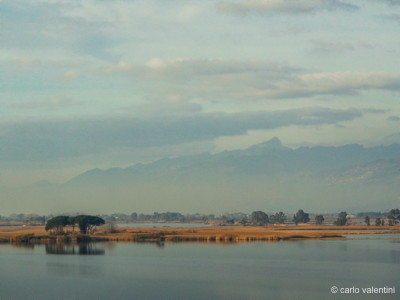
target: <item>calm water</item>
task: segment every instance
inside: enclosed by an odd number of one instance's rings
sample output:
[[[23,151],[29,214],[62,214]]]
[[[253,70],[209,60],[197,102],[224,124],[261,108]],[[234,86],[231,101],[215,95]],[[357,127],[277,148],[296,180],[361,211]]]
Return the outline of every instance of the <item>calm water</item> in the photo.
[[[336,299],[400,299],[400,240],[307,240],[297,241],[233,244],[173,243],[160,244],[142,243],[100,243],[85,245],[36,245],[32,247],[17,247],[9,245],[0,245],[0,299],[179,299]],[[332,285],[339,287],[375,287],[394,286],[398,289],[395,294],[368,295],[360,294],[345,295],[339,294],[330,294]]]

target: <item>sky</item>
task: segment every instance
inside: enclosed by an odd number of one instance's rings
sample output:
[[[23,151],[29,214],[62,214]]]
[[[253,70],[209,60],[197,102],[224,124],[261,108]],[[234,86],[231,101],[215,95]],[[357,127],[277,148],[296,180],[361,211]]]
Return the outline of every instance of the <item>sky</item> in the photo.
[[[24,0],[0,1],[0,186],[16,187],[44,180],[61,183],[80,173],[92,168],[124,167],[140,162],[149,162],[161,158],[205,152],[215,153],[226,150],[242,149],[277,136],[286,146],[362,144],[367,146],[400,142],[400,0],[282,0],[166,1],[156,0],[136,1]]]

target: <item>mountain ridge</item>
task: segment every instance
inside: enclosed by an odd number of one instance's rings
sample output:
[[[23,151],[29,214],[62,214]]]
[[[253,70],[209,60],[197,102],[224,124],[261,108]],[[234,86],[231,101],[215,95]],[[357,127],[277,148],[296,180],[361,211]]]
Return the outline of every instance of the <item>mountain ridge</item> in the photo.
[[[226,151],[214,154],[204,153],[193,155],[181,156],[173,158],[163,158],[147,164],[139,163],[124,168],[92,169],[78,175],[69,180],[65,184],[91,183],[92,184],[116,181],[127,182],[131,180],[138,180],[149,179],[160,180],[167,177],[174,177],[184,179],[192,177],[199,179],[200,175],[212,177],[216,174],[230,176],[256,176],[260,175],[264,176],[291,175],[301,173],[305,173],[317,175],[322,172],[333,171],[338,171],[363,165],[382,159],[392,159],[400,157],[400,144],[394,144],[387,146],[364,147],[358,144],[348,144],[340,146],[325,146],[301,147],[294,149],[284,146],[278,138],[275,137],[267,141],[254,145],[242,150]]]
[[[214,154],[206,153],[161,159],[147,164],[140,163],[123,168],[92,169],[80,174],[63,184],[49,184],[45,182],[20,188],[0,188],[6,207],[14,205],[33,211],[38,207],[47,207],[49,211],[66,211],[77,208],[88,211],[98,210],[139,211],[169,211],[206,212],[211,213],[227,211],[250,211],[259,210],[278,211],[303,209],[309,212],[387,210],[397,206],[400,198],[400,144],[386,146],[366,147],[356,144],[329,146],[301,147],[294,149],[284,146],[277,138],[242,150],[226,151]]]

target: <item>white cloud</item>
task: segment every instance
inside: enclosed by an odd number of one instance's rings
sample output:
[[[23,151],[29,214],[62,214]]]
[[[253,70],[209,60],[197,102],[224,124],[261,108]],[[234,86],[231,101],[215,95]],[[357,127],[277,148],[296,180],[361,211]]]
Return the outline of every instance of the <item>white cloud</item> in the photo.
[[[12,59],[6,63],[8,65],[12,67],[24,67],[29,68],[27,67],[36,68],[40,67],[49,68],[59,68],[61,69],[77,67],[82,67],[90,63],[89,61],[79,60],[73,60],[51,59],[31,57],[21,57],[17,59]]]
[[[185,58],[165,59],[154,58],[143,64],[131,64],[124,62],[103,69],[105,73],[116,73],[126,74],[128,78],[153,82],[157,87],[153,92],[160,94],[168,94],[173,90],[179,94],[191,98],[227,100],[238,99],[248,100],[253,99],[272,99],[308,97],[323,95],[335,95],[352,94],[369,90],[400,90],[400,74],[387,72],[338,72],[324,73],[312,72],[302,69],[289,66],[259,61],[232,61],[220,59],[189,59]],[[161,90],[167,85],[169,90]]]
[[[69,70],[65,72],[64,73],[62,77],[62,78],[67,80],[71,80],[75,79],[79,77],[79,73],[77,71],[73,70]]]
[[[381,2],[381,1],[390,5],[400,5],[400,0],[379,0],[376,2]],[[377,0],[373,0],[375,1]]]
[[[122,72],[122,73],[131,71],[134,69],[134,65],[123,61],[121,61],[117,63],[117,64],[105,67],[103,70],[104,73],[109,74],[118,73]]]
[[[231,113],[217,112],[209,113],[201,112],[197,106],[183,106],[182,113],[164,114],[152,114],[141,116],[127,116],[122,118],[104,117],[93,119],[78,119],[43,121],[43,120],[8,123],[0,124],[1,131],[0,140],[0,161],[48,161],[66,158],[78,157],[90,154],[105,153],[118,149],[157,147],[168,145],[175,145],[199,141],[211,141],[217,137],[241,135],[250,130],[272,129],[290,126],[317,126],[325,124],[336,124],[347,121],[351,121],[364,115],[361,110],[353,109],[308,108],[273,111],[245,111],[238,113]],[[60,104],[57,99],[47,99],[49,105]]]
[[[35,109],[33,110],[40,109],[44,109],[49,110],[68,107],[73,106],[78,104],[78,102],[66,97],[62,96],[52,96],[45,99],[36,101],[31,101],[13,104],[12,107],[20,109],[29,109],[27,110]]]
[[[323,10],[334,10],[338,9],[345,10],[354,10],[358,8],[352,4],[337,0],[242,0],[238,2],[226,1],[222,1],[218,3],[218,9],[223,12],[239,14],[256,13],[308,13]]]
[[[153,58],[142,64],[133,64],[125,62],[119,62],[118,64],[104,68],[104,73],[130,73],[140,76],[145,74],[151,77],[163,77],[167,80],[191,79],[200,77],[241,74],[248,74],[265,73],[269,74],[273,77],[277,76],[280,77],[285,76],[285,73],[294,72],[301,69],[262,61],[233,61],[221,59],[194,59],[179,57],[169,59]]]
[[[361,49],[373,49],[374,47],[371,43],[363,42],[351,42],[333,41],[313,40],[312,42],[311,40],[312,47],[312,51],[319,54],[327,54],[331,53],[335,54],[345,52],[355,51]]]
[[[265,95],[269,96],[286,97],[291,97],[308,96],[328,94],[334,95],[347,94],[352,94],[360,91],[373,89],[394,90],[400,90],[400,74],[395,73],[373,72],[336,72],[332,73],[314,73],[301,75],[293,81],[285,82],[281,82],[277,84],[277,89],[270,91],[265,91]]]
[[[202,8],[194,6],[186,6],[182,8],[178,14],[178,19],[183,22],[186,22],[191,20],[200,14],[203,10]]]
[[[87,1],[79,1],[74,5],[72,5],[62,8],[62,15],[72,19],[80,19],[92,23],[102,23],[117,24],[129,22],[129,21],[133,16],[144,15],[148,15],[152,13],[152,1],[135,1],[131,2],[121,1],[107,1],[103,2]]]

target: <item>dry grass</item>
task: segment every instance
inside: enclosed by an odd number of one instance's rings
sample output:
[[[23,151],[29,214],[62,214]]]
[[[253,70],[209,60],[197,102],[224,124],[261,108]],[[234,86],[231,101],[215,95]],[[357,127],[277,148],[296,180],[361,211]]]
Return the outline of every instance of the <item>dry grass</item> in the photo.
[[[308,224],[294,227],[283,225],[279,226],[259,227],[247,227],[237,226],[227,227],[219,226],[190,228],[184,227],[167,227],[159,228],[155,227],[151,228],[129,227],[117,228],[117,233],[107,233],[101,227],[95,235],[91,236],[91,240],[126,241],[192,241],[215,242],[235,242],[258,241],[267,241],[295,239],[341,238],[345,234],[373,234],[400,233],[400,227],[391,227],[387,226],[383,227],[367,226],[329,226]],[[28,227],[0,227],[0,241],[4,242],[22,239],[26,236],[33,234],[34,241],[43,240],[52,240],[56,239],[45,231],[43,226],[32,226]],[[80,235],[73,235],[67,239],[72,240],[76,239]],[[66,240],[64,238],[59,237],[58,240]]]

